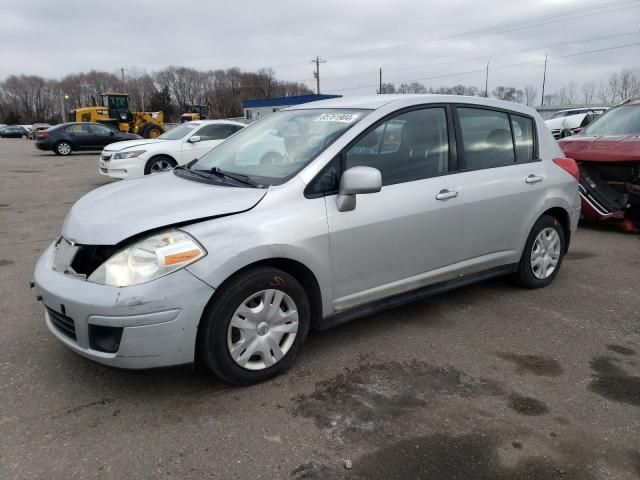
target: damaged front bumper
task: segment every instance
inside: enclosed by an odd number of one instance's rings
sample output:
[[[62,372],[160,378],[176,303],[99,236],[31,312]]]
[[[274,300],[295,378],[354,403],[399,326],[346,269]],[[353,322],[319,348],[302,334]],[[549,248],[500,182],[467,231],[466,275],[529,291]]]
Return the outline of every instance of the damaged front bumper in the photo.
[[[147,283],[128,287],[115,287],[95,284],[76,276],[53,270],[54,243],[41,256],[35,267],[34,284],[39,298],[45,307],[45,321],[52,334],[66,346],[80,355],[106,365],[130,369],[143,369],[186,364],[194,361],[195,345],[198,324],[207,303],[214,291],[211,287],[183,269]]]
[[[640,162],[613,163],[587,162],[580,162],[580,175],[579,191],[582,199],[582,216],[589,221],[607,221],[616,222],[622,229],[632,232],[640,232]]]

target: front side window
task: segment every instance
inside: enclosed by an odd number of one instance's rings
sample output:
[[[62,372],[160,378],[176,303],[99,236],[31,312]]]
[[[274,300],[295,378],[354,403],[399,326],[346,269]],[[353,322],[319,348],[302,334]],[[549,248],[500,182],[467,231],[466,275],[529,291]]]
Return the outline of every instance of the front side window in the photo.
[[[197,135],[201,137],[201,141],[216,140],[220,140],[225,139],[232,133],[230,126],[223,124],[214,124],[210,125],[206,125],[195,133]]]
[[[242,130],[204,155],[190,168],[194,170],[209,171],[213,168],[227,172],[246,176],[264,185],[274,185],[283,183],[296,174],[349,129],[366,116],[369,110],[341,109],[298,109],[277,112]]]
[[[593,136],[606,135],[617,135],[640,134],[640,106],[636,105],[628,105],[614,108],[608,111],[594,122],[592,123],[583,131],[585,135]]]
[[[100,125],[91,125],[91,130],[94,135],[103,136],[109,136],[112,134],[112,130],[104,126]]]
[[[514,148],[509,117],[506,113],[476,108],[457,108],[461,131],[463,149],[462,164],[463,170],[474,170],[498,167],[515,163]]]
[[[345,169],[357,166],[369,166],[377,169],[381,172],[383,185],[388,185],[434,177],[448,172],[449,146],[446,109],[439,107],[408,111],[382,123],[363,137],[345,153]]]

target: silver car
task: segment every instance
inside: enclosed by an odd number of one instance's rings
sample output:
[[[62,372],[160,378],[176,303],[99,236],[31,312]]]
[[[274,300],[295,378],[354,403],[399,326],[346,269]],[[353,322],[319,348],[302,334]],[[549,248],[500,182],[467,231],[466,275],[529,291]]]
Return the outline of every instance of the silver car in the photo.
[[[159,175],[106,185],[87,194],[73,206],[64,223],[61,236],[46,249],[35,267],[35,286],[45,309],[46,324],[55,337],[78,354],[107,365],[137,369],[191,363],[199,359],[221,378],[235,384],[249,384],[270,378],[292,365],[311,329],[321,329],[439,292],[508,273],[524,288],[546,287],[558,273],[579,218],[578,171],[575,161],[565,158],[540,116],[529,107],[484,98],[434,95],[404,96],[383,95],[325,100],[280,111],[244,129],[194,162]],[[261,141],[280,145],[279,149],[254,144]],[[246,156],[248,148],[261,154]]]

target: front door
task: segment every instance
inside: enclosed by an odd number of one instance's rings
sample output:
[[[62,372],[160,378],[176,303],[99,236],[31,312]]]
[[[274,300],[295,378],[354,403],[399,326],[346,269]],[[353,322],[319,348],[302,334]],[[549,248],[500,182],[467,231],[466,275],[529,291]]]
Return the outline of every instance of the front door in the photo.
[[[382,173],[383,187],[378,193],[357,196],[356,209],[345,213],[337,210],[335,196],[325,196],[330,234],[331,264],[334,292],[334,308],[338,311],[363,303],[417,288],[433,282],[451,278],[447,267],[457,262],[461,254],[463,227],[463,193],[456,174],[449,174],[450,140],[447,108],[438,106],[411,110],[385,120],[367,133],[341,155],[345,169],[361,165],[377,168]]]

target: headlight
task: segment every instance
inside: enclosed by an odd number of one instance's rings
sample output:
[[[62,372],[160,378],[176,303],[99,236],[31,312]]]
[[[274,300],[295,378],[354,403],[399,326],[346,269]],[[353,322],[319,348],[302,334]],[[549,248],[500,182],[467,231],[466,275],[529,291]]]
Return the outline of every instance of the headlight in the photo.
[[[170,230],[141,240],[115,254],[105,262],[89,276],[88,281],[100,284],[121,287],[135,285],[147,282],[169,274],[186,266],[206,255],[206,251],[189,234],[176,230]]]
[[[146,152],[145,150],[136,150],[138,151],[120,152],[115,154],[114,159],[126,159],[130,158],[137,157]]]

